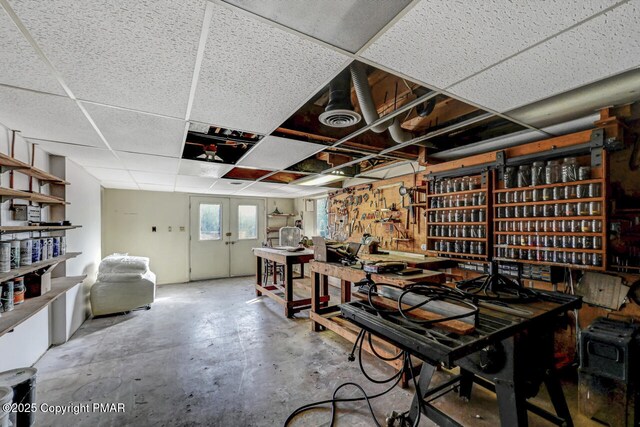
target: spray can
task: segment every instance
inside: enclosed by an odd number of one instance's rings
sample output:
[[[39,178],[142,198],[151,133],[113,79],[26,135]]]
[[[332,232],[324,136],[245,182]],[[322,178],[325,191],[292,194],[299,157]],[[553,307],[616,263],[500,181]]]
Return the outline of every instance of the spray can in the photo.
[[[48,255],[46,239],[40,239],[40,246],[41,256],[41,260],[44,261],[48,259]]]
[[[41,254],[40,250],[41,248],[40,239],[34,239],[32,245],[32,263],[36,263],[40,261],[41,261]]]
[[[2,289],[0,295],[0,300],[2,307],[2,311],[6,312],[14,310],[14,281],[8,281],[3,283],[2,284]]]
[[[58,237],[53,237],[53,242],[52,255],[54,258],[60,256],[60,238]]]
[[[61,236],[60,239],[60,255],[65,255],[66,253],[66,236]]]
[[[53,240],[52,238],[48,238],[46,239],[47,255],[47,259],[49,259],[53,258]]]

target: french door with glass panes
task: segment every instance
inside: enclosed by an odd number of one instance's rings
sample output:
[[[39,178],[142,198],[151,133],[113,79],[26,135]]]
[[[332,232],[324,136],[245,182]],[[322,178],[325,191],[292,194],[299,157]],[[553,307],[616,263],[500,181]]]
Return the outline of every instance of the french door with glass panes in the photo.
[[[251,248],[260,247],[265,238],[265,205],[264,200],[193,196],[190,199],[190,280],[202,280],[206,279],[250,275],[255,274],[255,264]]]

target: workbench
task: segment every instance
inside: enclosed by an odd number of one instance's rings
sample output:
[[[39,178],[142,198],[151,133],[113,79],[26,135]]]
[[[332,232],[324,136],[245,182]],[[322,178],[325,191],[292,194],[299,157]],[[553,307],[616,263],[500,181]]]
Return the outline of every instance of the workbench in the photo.
[[[338,263],[330,263],[314,261],[310,263],[311,281],[311,310],[309,314],[312,331],[319,332],[323,328],[331,330],[351,342],[355,342],[357,336],[360,330],[342,317],[337,305],[330,306],[324,303],[328,300],[328,285],[329,277],[339,278],[341,285],[341,303],[350,302],[352,295],[352,284],[360,281],[366,278],[366,274],[359,265],[349,266],[344,266]],[[386,283],[404,287],[420,282],[445,283],[446,277],[444,273],[435,271],[423,270],[421,274],[408,275],[404,276],[390,273],[386,274],[371,274],[371,279],[379,283]],[[397,349],[382,340],[374,339],[377,344],[376,352],[388,358],[397,355]],[[387,362],[398,369],[402,364],[402,360]],[[372,350],[367,343],[363,343],[363,349],[372,354]],[[403,383],[406,384],[406,377]]]
[[[422,256],[413,256],[401,255],[397,253],[379,254],[365,254],[359,253],[358,256],[361,260],[369,262],[378,261],[388,262],[389,261],[398,261],[406,263],[408,267],[430,270],[438,270],[448,268],[454,268],[458,263],[447,258]]]
[[[285,317],[291,317],[297,312],[307,309],[311,307],[311,299],[309,298],[294,300],[293,287],[293,265],[301,265],[301,271],[303,276],[304,272],[304,264],[309,263],[314,257],[314,251],[307,249],[296,252],[292,252],[282,249],[261,247],[252,249],[256,259],[256,296],[265,295],[285,306]],[[283,265],[284,269],[283,286],[277,284],[276,270],[274,266],[273,284],[262,283],[262,279],[263,259],[268,260],[274,263]],[[328,302],[328,293],[322,302],[323,303]]]

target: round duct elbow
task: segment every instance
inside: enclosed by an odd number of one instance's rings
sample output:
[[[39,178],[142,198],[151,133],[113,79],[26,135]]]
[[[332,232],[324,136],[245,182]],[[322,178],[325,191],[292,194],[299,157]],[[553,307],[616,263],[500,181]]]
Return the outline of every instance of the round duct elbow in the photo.
[[[329,86],[329,100],[324,112],[319,117],[319,121],[323,124],[332,127],[339,128],[343,128],[355,125],[361,121],[361,115],[354,111],[351,101],[351,74],[349,69],[345,69],[337,76],[332,80]]]

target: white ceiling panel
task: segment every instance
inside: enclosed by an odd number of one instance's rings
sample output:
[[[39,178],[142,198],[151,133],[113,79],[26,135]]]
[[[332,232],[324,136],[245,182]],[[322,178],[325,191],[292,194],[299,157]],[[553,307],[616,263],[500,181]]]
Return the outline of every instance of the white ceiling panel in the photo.
[[[135,180],[139,184],[169,185],[172,186],[175,184],[176,174],[166,174],[145,172],[135,171],[129,171]]]
[[[106,2],[92,1],[58,0],[54,2],[37,0],[9,0],[11,5],[23,23],[78,98],[183,118],[186,110],[206,2],[199,0],[114,0]]]
[[[220,178],[234,168],[234,166],[225,164],[204,162],[205,161],[187,160],[183,159],[180,163],[179,170],[179,175],[186,175],[216,178]]]
[[[157,172],[176,173],[177,171],[180,160],[177,158],[140,154],[118,151],[116,153],[123,162],[126,168],[130,170],[152,172]]]
[[[92,175],[101,181],[125,181],[134,182],[131,176],[127,170],[106,168],[92,167],[85,167],[85,171],[86,170]]]
[[[21,130],[23,137],[58,141],[104,148],[107,148],[75,102],[68,98],[59,96],[0,86],[0,123],[11,129]]]
[[[40,91],[64,95],[65,93],[55,77],[47,66],[39,57],[25,38],[2,8],[0,6],[0,83],[8,85],[21,87]]]
[[[252,183],[251,181],[234,180],[224,179],[217,179],[211,188],[212,192],[223,191],[227,191],[236,192]]]
[[[238,165],[272,170],[283,169],[305,159],[324,148],[323,145],[272,136],[266,136],[247,153],[238,163]]]
[[[65,144],[44,140],[28,139],[33,143],[38,145],[42,150],[52,154],[68,157],[83,167],[99,167],[117,169],[124,169],[124,166],[120,160],[115,157],[110,150],[69,144]]]
[[[501,0],[423,0],[364,51],[363,56],[375,62],[437,87],[444,88],[577,23],[620,1],[618,0],[559,0],[514,2]]]
[[[409,4],[411,0],[327,0],[311,2],[302,2],[297,0],[224,0],[246,10],[342,49],[355,53],[391,20]]]
[[[139,188],[137,184],[133,182],[119,181],[102,181],[101,184],[104,188],[113,189],[121,189],[134,190],[138,190]]]
[[[186,122],[182,120],[169,118],[99,105],[84,102],[83,104],[108,142],[114,150],[165,156],[180,157],[185,135],[185,128]]]
[[[195,176],[183,175],[178,175],[176,181],[176,188],[181,187],[189,187],[201,189],[209,189],[215,181],[215,179]]]
[[[149,184],[148,184],[138,184],[139,190],[150,191],[172,192],[174,191],[174,186],[172,185]]]
[[[332,50],[219,5],[215,5],[192,111],[190,119],[230,128],[261,133],[270,133],[344,66],[347,57]]]
[[[640,65],[640,0],[633,0],[512,58],[474,77],[451,88],[452,93],[498,111],[503,112],[610,76]]]

